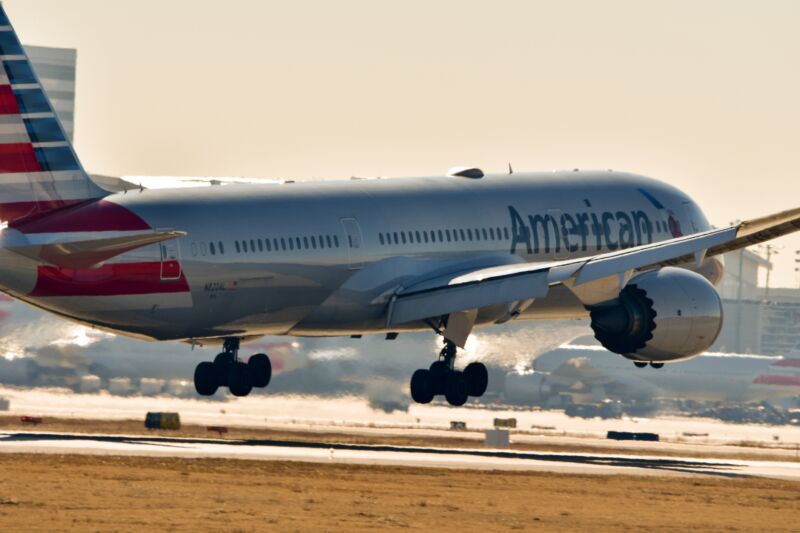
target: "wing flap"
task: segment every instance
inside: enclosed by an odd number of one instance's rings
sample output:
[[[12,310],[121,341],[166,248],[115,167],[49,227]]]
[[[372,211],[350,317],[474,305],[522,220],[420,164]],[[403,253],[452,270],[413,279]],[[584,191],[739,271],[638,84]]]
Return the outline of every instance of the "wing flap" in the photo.
[[[477,270],[468,275],[449,278],[445,277],[436,280],[425,282],[424,286],[417,289],[413,287],[397,296],[390,305],[390,310],[386,321],[388,326],[411,322],[446,315],[460,311],[474,309],[521,300],[538,298],[547,294],[549,283],[547,266],[541,264],[538,268],[520,273],[512,267],[495,267]],[[495,272],[498,277],[492,277],[490,272]]]

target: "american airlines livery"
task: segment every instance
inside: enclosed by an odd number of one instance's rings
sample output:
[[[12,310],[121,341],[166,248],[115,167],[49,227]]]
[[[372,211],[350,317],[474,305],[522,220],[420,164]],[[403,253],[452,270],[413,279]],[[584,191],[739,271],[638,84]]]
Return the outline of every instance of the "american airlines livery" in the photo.
[[[800,207],[718,230],[711,227],[700,209],[685,193],[652,179],[613,171],[485,174],[478,168],[455,168],[445,176],[208,187],[111,192],[94,182],[82,167],[4,11],[0,8],[0,215],[0,290],[22,301],[92,327],[149,340],[222,345],[216,359],[198,364],[194,376],[197,393],[210,396],[223,386],[239,397],[269,383],[272,369],[267,354],[239,355],[239,342],[265,335],[338,336],[382,333],[392,340],[399,332],[432,331],[443,338],[444,347],[429,369],[418,369],[410,379],[411,396],[422,404],[441,394],[454,406],[485,393],[488,378],[485,365],[475,362],[457,371],[456,355],[475,327],[520,320],[588,318],[600,344],[642,366],[687,359],[709,348],[722,325],[722,307],[715,285],[723,274],[718,255],[796,231],[800,226]]]

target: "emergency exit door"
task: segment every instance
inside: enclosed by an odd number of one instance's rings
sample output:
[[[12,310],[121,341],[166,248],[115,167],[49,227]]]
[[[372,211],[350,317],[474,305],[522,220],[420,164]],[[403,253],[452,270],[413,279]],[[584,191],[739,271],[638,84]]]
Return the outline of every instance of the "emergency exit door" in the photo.
[[[353,218],[344,218],[340,220],[344,232],[345,240],[345,245],[347,248],[348,254],[349,268],[352,270],[360,269],[363,265],[363,241],[361,229],[357,219]]]
[[[180,278],[181,272],[179,244],[177,239],[173,239],[159,243],[161,260],[160,277],[162,281],[176,280]],[[170,230],[159,230],[162,231],[172,231]]]

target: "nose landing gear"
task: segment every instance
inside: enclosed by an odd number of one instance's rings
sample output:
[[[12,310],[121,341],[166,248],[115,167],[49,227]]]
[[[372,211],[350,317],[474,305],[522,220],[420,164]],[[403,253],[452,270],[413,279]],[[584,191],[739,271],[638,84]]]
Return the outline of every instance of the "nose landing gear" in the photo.
[[[445,340],[445,345],[441,351],[438,360],[432,363],[428,369],[418,369],[412,376],[410,385],[412,398],[415,402],[425,404],[431,402],[436,395],[444,395],[449,404],[456,406],[464,405],[469,396],[479,397],[484,394],[488,385],[488,371],[482,363],[470,363],[462,372],[454,369],[457,347],[452,341]]]
[[[269,358],[266,354],[255,354],[245,363],[238,359],[239,339],[230,338],[224,340],[223,351],[216,356],[213,362],[201,362],[196,368],[194,376],[195,388],[199,395],[208,396],[215,394],[220,387],[227,387],[233,395],[241,397],[249,394],[255,386],[261,388],[268,386],[271,376],[271,364]]]
[[[652,368],[657,369],[663,368],[664,364],[663,362],[651,361],[649,363],[645,361],[634,361],[634,365],[638,368],[644,368],[648,366],[648,363]]]

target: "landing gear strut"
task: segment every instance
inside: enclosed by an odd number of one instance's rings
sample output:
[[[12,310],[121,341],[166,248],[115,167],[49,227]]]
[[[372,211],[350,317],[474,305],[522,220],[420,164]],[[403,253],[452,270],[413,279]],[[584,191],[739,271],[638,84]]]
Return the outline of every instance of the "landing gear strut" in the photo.
[[[226,338],[223,344],[223,351],[216,356],[213,362],[201,362],[196,368],[194,376],[195,388],[199,395],[208,396],[215,394],[220,387],[227,387],[234,396],[247,396],[254,387],[266,387],[271,379],[271,364],[267,354],[256,354],[250,357],[246,363],[241,361],[238,356],[240,342],[238,338]]]
[[[445,339],[445,345],[441,351],[438,360],[432,363],[429,368],[416,370],[412,376],[410,385],[412,398],[418,403],[430,403],[436,395],[444,395],[449,404],[456,406],[461,406],[466,402],[469,396],[480,397],[485,393],[488,383],[488,373],[486,367],[481,363],[471,363],[462,371],[455,370],[454,366],[457,349],[455,343]]]

